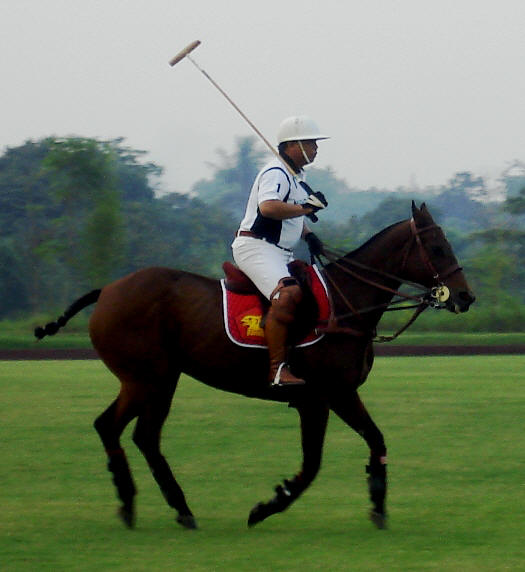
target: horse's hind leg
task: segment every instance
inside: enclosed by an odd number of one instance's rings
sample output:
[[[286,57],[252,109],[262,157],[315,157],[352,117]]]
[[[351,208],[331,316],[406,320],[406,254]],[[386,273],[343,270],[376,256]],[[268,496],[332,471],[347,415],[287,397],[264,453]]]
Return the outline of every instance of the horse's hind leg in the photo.
[[[193,529],[197,528],[194,517],[186,502],[183,491],[177,482],[165,458],[160,451],[160,442],[161,430],[170,408],[171,402],[176,385],[171,380],[171,387],[163,386],[161,390],[158,386],[149,393],[144,406],[139,416],[133,436],[133,440],[143,454],[157,483],[161,490],[169,506],[178,511],[177,522],[186,528]]]
[[[136,490],[125,454],[120,443],[120,436],[127,425],[138,413],[137,405],[126,391],[121,391],[117,399],[95,420],[94,425],[102,441],[108,457],[108,470],[112,473],[113,481],[122,504],[119,510],[119,515],[128,527],[133,527],[135,518],[134,507],[134,498],[136,494]]]
[[[285,510],[304,492],[313,481],[319,470],[321,463],[323,446],[329,412],[328,406],[321,402],[312,402],[308,401],[297,405],[301,423],[301,429],[303,456],[302,470],[290,480],[285,480],[282,485],[278,485],[275,489],[276,494],[274,498],[267,502],[257,504],[249,514],[248,526],[253,526],[274,514]]]

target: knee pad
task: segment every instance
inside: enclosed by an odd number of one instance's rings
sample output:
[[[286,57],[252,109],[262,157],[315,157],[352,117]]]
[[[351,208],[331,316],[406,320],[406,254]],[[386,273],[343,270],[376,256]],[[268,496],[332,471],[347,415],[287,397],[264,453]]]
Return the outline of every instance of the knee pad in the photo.
[[[290,277],[280,280],[278,285],[272,294],[271,299],[272,304],[271,311],[276,319],[283,323],[290,323],[294,321],[296,309],[302,298],[302,294],[301,289],[296,280]]]
[[[295,278],[291,277],[285,277],[278,281],[277,287],[273,291],[270,296],[270,301],[280,298],[282,292],[286,295],[291,295],[295,298],[297,298],[297,304],[302,297],[301,289],[298,282]]]

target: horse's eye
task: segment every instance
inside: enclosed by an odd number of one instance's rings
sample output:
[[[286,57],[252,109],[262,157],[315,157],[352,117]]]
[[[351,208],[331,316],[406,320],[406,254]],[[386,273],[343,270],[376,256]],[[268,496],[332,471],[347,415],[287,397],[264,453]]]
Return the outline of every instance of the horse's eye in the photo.
[[[440,246],[433,246],[431,249],[433,254],[437,257],[445,256],[443,255],[445,254],[443,248]]]

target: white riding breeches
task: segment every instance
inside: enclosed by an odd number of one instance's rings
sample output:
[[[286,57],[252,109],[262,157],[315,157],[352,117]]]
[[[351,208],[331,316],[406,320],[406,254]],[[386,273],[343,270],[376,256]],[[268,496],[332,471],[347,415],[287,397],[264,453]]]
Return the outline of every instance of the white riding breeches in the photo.
[[[232,244],[233,257],[236,264],[254,283],[262,294],[269,299],[281,279],[291,276],[287,266],[294,258],[292,252],[281,248],[273,244],[257,238],[245,236],[237,236]]]

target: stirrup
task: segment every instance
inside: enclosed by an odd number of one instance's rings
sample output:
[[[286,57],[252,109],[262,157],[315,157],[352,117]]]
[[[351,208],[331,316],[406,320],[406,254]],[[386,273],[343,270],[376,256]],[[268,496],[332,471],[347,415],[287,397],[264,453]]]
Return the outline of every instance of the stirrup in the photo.
[[[271,388],[278,387],[297,386],[306,384],[304,380],[296,378],[297,381],[282,382],[281,379],[281,373],[282,369],[288,365],[286,362],[282,362],[279,366],[277,370],[276,374],[270,385]]]

